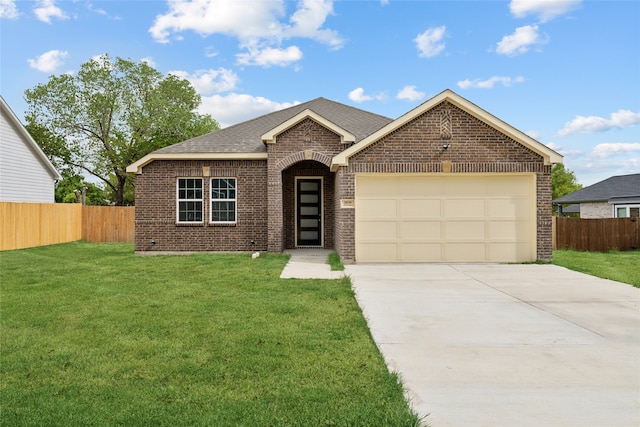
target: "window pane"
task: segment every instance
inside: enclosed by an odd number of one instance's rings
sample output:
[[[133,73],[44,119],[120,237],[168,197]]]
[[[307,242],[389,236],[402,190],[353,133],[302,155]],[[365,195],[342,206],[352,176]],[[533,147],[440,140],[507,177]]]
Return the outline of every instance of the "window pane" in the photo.
[[[314,181],[311,182],[307,181],[304,181],[300,182],[300,190],[303,191],[318,191],[319,185],[319,183]]]
[[[616,217],[622,218],[627,216],[626,213],[626,207],[618,207]]]
[[[236,203],[232,201],[212,201],[212,222],[235,222],[236,218],[235,215],[235,211]]]
[[[202,202],[190,202],[180,201],[179,204],[179,221],[184,222],[202,222]]]
[[[640,207],[631,207],[633,208],[629,208],[630,212],[630,217],[640,217]]]
[[[212,199],[236,199],[236,182],[235,178],[214,178],[211,182],[211,189]]]

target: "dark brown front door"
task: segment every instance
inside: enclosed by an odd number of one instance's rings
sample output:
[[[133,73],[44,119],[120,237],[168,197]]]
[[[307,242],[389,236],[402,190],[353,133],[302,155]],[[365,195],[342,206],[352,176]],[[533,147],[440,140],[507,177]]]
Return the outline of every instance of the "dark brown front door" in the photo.
[[[322,229],[321,225],[322,217],[322,179],[305,179],[297,179],[296,190],[296,246],[322,246]]]

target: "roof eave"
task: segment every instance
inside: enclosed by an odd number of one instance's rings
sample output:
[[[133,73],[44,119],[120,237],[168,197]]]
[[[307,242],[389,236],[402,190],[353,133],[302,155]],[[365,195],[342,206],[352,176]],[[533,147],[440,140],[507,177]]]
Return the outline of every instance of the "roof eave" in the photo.
[[[158,160],[163,160],[167,161],[174,160],[267,160],[267,153],[251,153],[235,152],[213,153],[208,152],[198,153],[192,153],[151,153],[143,157],[126,168],[126,171],[130,173],[141,174],[143,167],[152,162]]]

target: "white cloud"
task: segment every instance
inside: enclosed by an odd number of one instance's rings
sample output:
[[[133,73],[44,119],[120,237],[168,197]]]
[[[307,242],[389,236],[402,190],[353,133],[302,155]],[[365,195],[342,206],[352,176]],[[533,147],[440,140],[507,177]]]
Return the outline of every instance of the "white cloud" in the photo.
[[[609,119],[597,116],[578,116],[569,122],[566,123],[564,128],[557,132],[559,136],[566,136],[577,133],[597,133],[616,128],[624,128],[633,126],[640,123],[640,112],[636,113],[629,110],[621,110],[611,114]]]
[[[429,28],[424,32],[418,35],[414,40],[420,53],[419,56],[429,58],[438,55],[445,48],[445,44],[441,41],[445,35],[446,30],[446,26],[442,25],[443,26]]]
[[[46,52],[34,59],[27,59],[30,67],[42,72],[53,72],[64,63],[63,59],[68,58],[68,51],[53,50]]]
[[[361,103],[367,101],[373,100],[373,96],[364,95],[364,89],[359,87],[349,92],[348,97],[351,101],[358,103]]]
[[[506,76],[494,76],[486,80],[482,80],[478,79],[472,81],[468,79],[461,81],[457,82],[457,86],[463,89],[475,88],[484,89],[489,89],[493,88],[495,84],[501,84],[506,87],[509,87],[515,84],[523,83],[526,79],[524,77],[520,76],[513,78]]]
[[[153,38],[159,43],[168,43],[171,37],[181,39],[177,33],[193,31],[205,37],[214,34],[222,34],[237,38],[241,47],[247,48],[250,52],[238,54],[240,62],[247,65],[287,65],[302,58],[302,53],[298,47],[280,48],[282,41],[294,38],[308,38],[325,44],[334,49],[342,48],[344,41],[336,30],[322,28],[329,15],[333,14],[333,0],[301,0],[287,22],[285,0],[261,1],[251,2],[250,7],[244,2],[233,0],[168,0],[169,10],[166,14],[157,16],[153,25],[149,30]]]
[[[376,95],[366,95],[363,88],[359,87],[349,92],[348,97],[351,101],[358,103],[369,101],[376,100],[380,101],[385,99],[385,95],[381,93]]]
[[[284,33],[285,38],[298,37],[310,38],[328,45],[333,48],[338,49],[342,47],[344,42],[337,31],[328,29],[323,29],[322,27],[327,17],[333,14],[333,0],[303,0],[298,3],[298,8],[295,13],[291,16],[290,21],[293,25],[287,27]]]
[[[254,48],[249,48],[249,53],[241,53],[236,55],[239,64],[246,65],[256,65],[265,67],[276,66],[286,66],[302,59],[303,55],[302,51],[296,46],[290,46],[289,48],[283,49],[267,47],[262,49]]]
[[[516,28],[514,34],[505,36],[503,38],[497,45],[496,51],[498,54],[502,54],[510,56],[526,53],[532,45],[541,45],[547,43],[548,39],[540,37],[538,33],[539,27],[536,25],[528,25],[526,26]]]
[[[537,15],[541,22],[547,22],[576,8],[581,4],[582,0],[511,0],[509,7],[512,15],[517,18],[523,18],[530,15]]]
[[[68,19],[68,16],[64,14],[62,10],[54,4],[54,0],[40,0],[38,3],[39,7],[34,8],[34,13],[39,20],[46,23],[51,23],[51,18],[57,18],[63,20]]]
[[[14,0],[0,0],[0,19],[4,18],[7,19],[17,19],[20,14],[17,8]]]
[[[158,16],[149,31],[155,40],[162,43],[167,43],[171,34],[190,30],[204,36],[218,33],[236,37],[242,40],[250,40],[260,38],[277,36],[282,27],[278,20],[284,13],[284,6],[282,1],[262,1],[252,2],[249,8],[245,2],[230,0],[192,0],[168,0],[169,11],[165,14]]]
[[[263,97],[256,97],[246,94],[232,93],[224,96],[220,95],[203,96],[199,112],[203,114],[209,114],[219,123],[222,128],[248,120],[268,113],[290,107],[300,102],[286,103],[279,103]]]
[[[190,82],[197,92],[202,95],[206,94],[226,92],[236,89],[237,84],[239,80],[238,76],[231,70],[223,68],[217,68],[219,69],[199,70],[192,74],[190,74],[184,71],[169,71],[169,74],[171,74],[186,80]]]
[[[423,99],[426,94],[417,90],[416,87],[417,86],[409,85],[401,89],[398,93],[396,97],[397,99],[413,101],[417,101]]]
[[[640,153],[640,143],[603,143],[595,146],[592,153],[595,157],[602,158],[610,157],[616,155],[623,154],[636,153]]]

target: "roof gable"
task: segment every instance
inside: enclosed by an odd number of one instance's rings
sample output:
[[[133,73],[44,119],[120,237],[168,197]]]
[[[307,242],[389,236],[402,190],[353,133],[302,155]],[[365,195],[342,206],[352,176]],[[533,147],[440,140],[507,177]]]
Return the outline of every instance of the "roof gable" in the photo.
[[[393,119],[323,98],[318,98],[311,101],[280,110],[225,128],[155,151],[138,160],[127,168],[128,172],[141,173],[144,166],[155,160],[199,159],[267,159],[267,154],[263,137],[270,137],[273,132],[287,127],[301,117],[310,117],[343,137],[345,142],[358,142],[376,130],[389,123]]]
[[[561,163],[563,156],[501,120],[462,97],[447,89],[390,123],[365,138],[346,150],[340,153],[333,158],[331,170],[335,171],[338,167],[348,165],[348,159],[411,121],[441,103],[447,101],[504,134],[543,157],[545,164]]]
[[[632,174],[628,175],[614,176],[554,200],[553,203],[565,204],[570,203],[607,202],[613,199],[621,199],[640,198],[640,174]]]
[[[36,158],[51,177],[54,180],[61,180],[62,177],[34,139],[11,109],[2,96],[0,96],[0,110],[2,113],[17,131],[18,136],[20,136],[20,140],[24,142],[29,148]]]
[[[266,143],[276,143],[277,134],[278,135],[291,128],[306,119],[309,118],[340,136],[342,143],[354,143],[356,138],[355,135],[339,126],[329,120],[309,109],[306,109],[293,117],[270,130],[261,136],[262,141]]]

